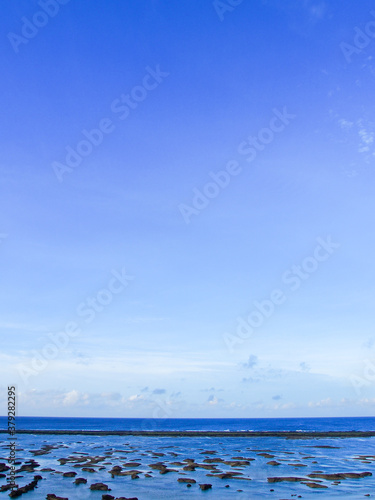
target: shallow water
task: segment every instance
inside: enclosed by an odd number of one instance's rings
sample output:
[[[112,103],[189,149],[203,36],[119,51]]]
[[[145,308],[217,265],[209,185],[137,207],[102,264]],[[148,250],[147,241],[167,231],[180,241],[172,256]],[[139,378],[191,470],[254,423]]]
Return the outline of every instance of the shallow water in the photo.
[[[319,498],[345,498],[358,499],[375,492],[375,460],[365,464],[353,458],[359,455],[375,455],[375,438],[317,439],[254,438],[210,437],[193,438],[118,436],[39,436],[18,434],[17,461],[22,462],[33,458],[41,465],[33,472],[24,472],[18,482],[20,486],[30,482],[37,473],[44,477],[38,484],[38,488],[22,497],[31,500],[46,498],[48,492],[75,500],[82,499],[101,500],[103,492],[89,490],[89,484],[103,482],[111,488],[110,494],[114,496],[137,497],[141,500],[152,499],[201,498],[202,494],[212,499],[243,498],[269,498],[278,499],[291,498],[291,494],[309,498],[313,495]],[[253,480],[235,479],[222,479],[205,476],[211,471],[198,468],[194,471],[183,472],[180,467],[169,464],[191,457],[199,464],[208,458],[221,458],[228,460],[239,456],[255,459],[250,465],[236,469],[227,465],[217,464],[220,471],[239,471]],[[277,476],[294,476],[303,477],[317,470],[327,473],[368,471],[374,473],[372,477],[342,480],[340,484],[333,486],[332,481],[322,480],[327,489],[312,489],[301,483],[268,483],[266,478]],[[61,466],[57,459],[81,454],[86,453],[92,456],[100,456],[111,453],[101,466],[106,468],[92,473],[73,467],[73,462]],[[127,462],[141,462],[140,467],[133,467],[141,472],[138,479],[131,480],[130,476],[111,477],[108,471],[115,465],[122,465]],[[76,477],[82,477],[88,480],[87,484],[77,486],[73,484],[75,478],[62,478],[61,474],[39,471],[49,467],[62,472],[74,471],[78,473]],[[200,483],[212,483],[212,489],[202,492],[197,483],[188,488],[185,484],[176,482],[178,477],[184,477],[181,472]],[[148,464],[163,461],[168,467],[182,471],[163,474],[151,469]],[[29,451],[39,449],[44,445],[60,446],[45,455],[35,456]],[[7,440],[3,438],[0,442],[1,462],[7,462]],[[268,458],[258,455],[265,450],[275,458]],[[282,464],[278,466],[267,465],[271,459]],[[2,492],[0,498],[8,498],[8,492]],[[152,478],[143,477],[145,472],[151,472]],[[307,465],[305,467],[294,467],[297,462]],[[153,456],[154,452],[165,454],[160,457]],[[6,484],[6,478],[1,478],[0,485]],[[331,446],[336,448],[315,448],[321,446]],[[205,451],[215,451],[215,454],[206,454]]]

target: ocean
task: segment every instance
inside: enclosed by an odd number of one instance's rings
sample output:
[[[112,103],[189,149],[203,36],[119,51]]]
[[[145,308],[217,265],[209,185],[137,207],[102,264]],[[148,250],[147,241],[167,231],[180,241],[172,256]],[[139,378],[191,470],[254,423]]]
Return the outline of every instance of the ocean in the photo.
[[[343,498],[358,499],[375,493],[375,437],[324,438],[304,437],[304,432],[361,431],[375,431],[375,418],[302,418],[280,419],[126,419],[17,417],[17,429],[30,432],[16,435],[16,451],[17,483],[19,487],[29,484],[37,474],[42,477],[35,488],[24,495],[28,500],[45,499],[49,493],[71,500],[85,499],[100,500],[105,495],[143,500],[187,498],[244,499],[330,498]],[[110,436],[74,435],[34,435],[33,430],[108,431],[225,431],[229,436],[194,436],[184,437],[166,436]],[[0,498],[8,498],[9,491],[1,491],[7,483],[9,448],[8,434],[0,434],[1,457]],[[283,437],[232,437],[230,431],[295,431],[299,433],[298,439]],[[0,429],[6,429],[6,417],[0,417]],[[103,483],[102,490],[91,490],[92,485]],[[206,491],[199,487],[203,484],[211,485]],[[74,484],[77,478],[82,478],[82,484]]]
[[[56,417],[17,417],[17,428],[29,430],[44,430],[48,429],[53,430],[61,429],[72,430],[143,430],[210,431],[316,431],[324,432],[335,431],[375,431],[375,417],[309,418],[265,418],[231,419],[227,418],[217,419],[195,419],[141,418],[78,418]],[[7,417],[0,417],[0,429],[6,429]]]

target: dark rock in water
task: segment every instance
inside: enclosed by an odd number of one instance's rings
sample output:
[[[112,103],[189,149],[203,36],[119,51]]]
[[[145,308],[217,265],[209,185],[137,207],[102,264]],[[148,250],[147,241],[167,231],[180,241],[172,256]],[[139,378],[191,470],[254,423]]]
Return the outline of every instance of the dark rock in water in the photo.
[[[258,453],[258,455],[263,457],[266,458],[274,458],[275,456],[268,453]]]
[[[269,483],[284,482],[299,482],[306,481],[306,478],[294,477],[269,477],[268,480]]]
[[[2,492],[10,490],[12,487],[12,485],[8,484],[6,485],[2,485],[0,488],[0,492]]]
[[[87,479],[83,478],[77,478],[76,480],[75,478],[74,484],[78,485],[81,484],[85,484],[87,483]]]
[[[234,478],[237,474],[237,476],[240,475],[242,476],[242,473],[236,472],[225,472],[227,473],[211,474],[206,474],[209,476],[217,477],[221,479],[229,479]],[[242,479],[244,478],[240,478]]]
[[[12,491],[11,492],[9,495],[10,498],[14,498],[18,497],[27,492],[24,488],[25,487],[22,487]]]
[[[114,496],[108,494],[104,494],[103,496],[102,494],[102,500],[116,500]]]
[[[314,482],[302,482],[302,484],[304,484],[309,487],[312,488],[319,489],[317,488],[323,489],[327,489],[328,487],[324,485]]]
[[[138,479],[139,477],[139,475],[135,473],[134,473],[132,474],[131,475],[131,479]]]
[[[15,498],[20,496],[23,494],[33,490],[37,487],[38,481],[42,479],[42,477],[40,476],[34,476],[34,480],[28,484],[24,486],[11,491],[12,492],[8,495],[12,498]],[[5,490],[0,490],[3,491],[7,491]]]
[[[78,474],[75,472],[65,472],[64,474],[63,472],[63,477],[74,477]]]
[[[161,463],[163,462],[160,462],[156,463],[150,464],[148,465],[151,469],[160,470],[164,469],[166,468],[165,464]]]
[[[186,465],[188,466],[184,466],[183,469],[183,470],[188,471],[195,471],[196,469],[196,467],[192,465]]]
[[[178,471],[174,469],[164,468],[160,470],[159,473],[161,474],[165,474],[171,472],[178,472]]]
[[[371,472],[364,472],[360,473],[338,473],[330,474],[316,473],[308,474],[308,477],[315,478],[325,479],[330,480],[341,480],[349,478],[350,479],[357,479],[369,476],[373,476]]]
[[[106,495],[110,497],[110,499],[108,500],[113,500],[111,499],[118,500],[138,500],[138,498],[136,497],[130,497],[132,498],[126,497],[120,497],[114,498],[116,497],[111,497],[110,495]],[[107,500],[104,497],[106,496],[104,495],[103,494],[102,500]]]
[[[27,464],[29,465],[24,464],[16,471],[19,472],[34,472],[34,469],[38,467],[38,465],[36,464]]]
[[[340,449],[340,447],[333,446],[327,445],[313,445],[315,446],[310,446],[314,448],[331,449]]]
[[[11,468],[8,466],[4,463],[0,463],[0,472],[4,472],[9,470]]]
[[[232,467],[239,467],[246,466],[250,465],[250,461],[244,460],[240,460],[242,461],[226,461],[222,462],[226,465],[230,465]]]
[[[110,491],[110,489],[107,484],[101,483],[95,483],[90,486],[90,490],[101,491]]]
[[[192,484],[196,483],[196,480],[188,478],[179,478],[176,480],[180,483],[192,483]]]
[[[96,471],[95,469],[87,467],[83,467],[82,470],[83,471],[93,473],[97,472]]]
[[[278,462],[276,461],[271,461],[266,463],[268,464],[266,465],[270,465],[275,466],[282,465]]]
[[[136,497],[119,497],[114,500],[138,500],[138,498]]]
[[[205,490],[211,489],[212,487],[212,485],[210,484],[199,484],[200,489],[204,491]]]
[[[59,497],[54,494],[47,494],[46,500],[69,500],[68,498],[64,497]]]
[[[146,472],[145,477],[149,478],[153,477],[151,474],[147,473]]]

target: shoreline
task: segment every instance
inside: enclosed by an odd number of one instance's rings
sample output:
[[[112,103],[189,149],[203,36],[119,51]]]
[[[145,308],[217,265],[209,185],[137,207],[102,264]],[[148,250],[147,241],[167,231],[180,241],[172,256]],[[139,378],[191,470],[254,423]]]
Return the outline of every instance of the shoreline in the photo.
[[[54,435],[80,435],[103,436],[136,436],[159,437],[279,437],[293,439],[318,438],[360,438],[375,437],[375,431],[329,431],[325,432],[317,431],[303,431],[299,432],[293,431],[202,431],[158,431],[116,430],[111,431],[105,430],[45,430],[37,429],[39,430],[17,429],[16,434]],[[0,434],[8,434],[7,430],[0,429]]]

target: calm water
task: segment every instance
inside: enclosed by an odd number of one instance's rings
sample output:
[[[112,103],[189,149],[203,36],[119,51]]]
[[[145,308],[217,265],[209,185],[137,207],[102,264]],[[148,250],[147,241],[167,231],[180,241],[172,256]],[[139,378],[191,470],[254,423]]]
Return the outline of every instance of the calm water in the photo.
[[[375,431],[375,417],[333,418],[297,418],[241,419],[145,419],[123,418],[72,418],[38,417],[17,417],[17,429],[26,429],[37,430],[41,429],[88,430],[188,430],[239,431],[244,430],[265,431]],[[7,417],[0,417],[0,428],[5,429],[7,424]]]

